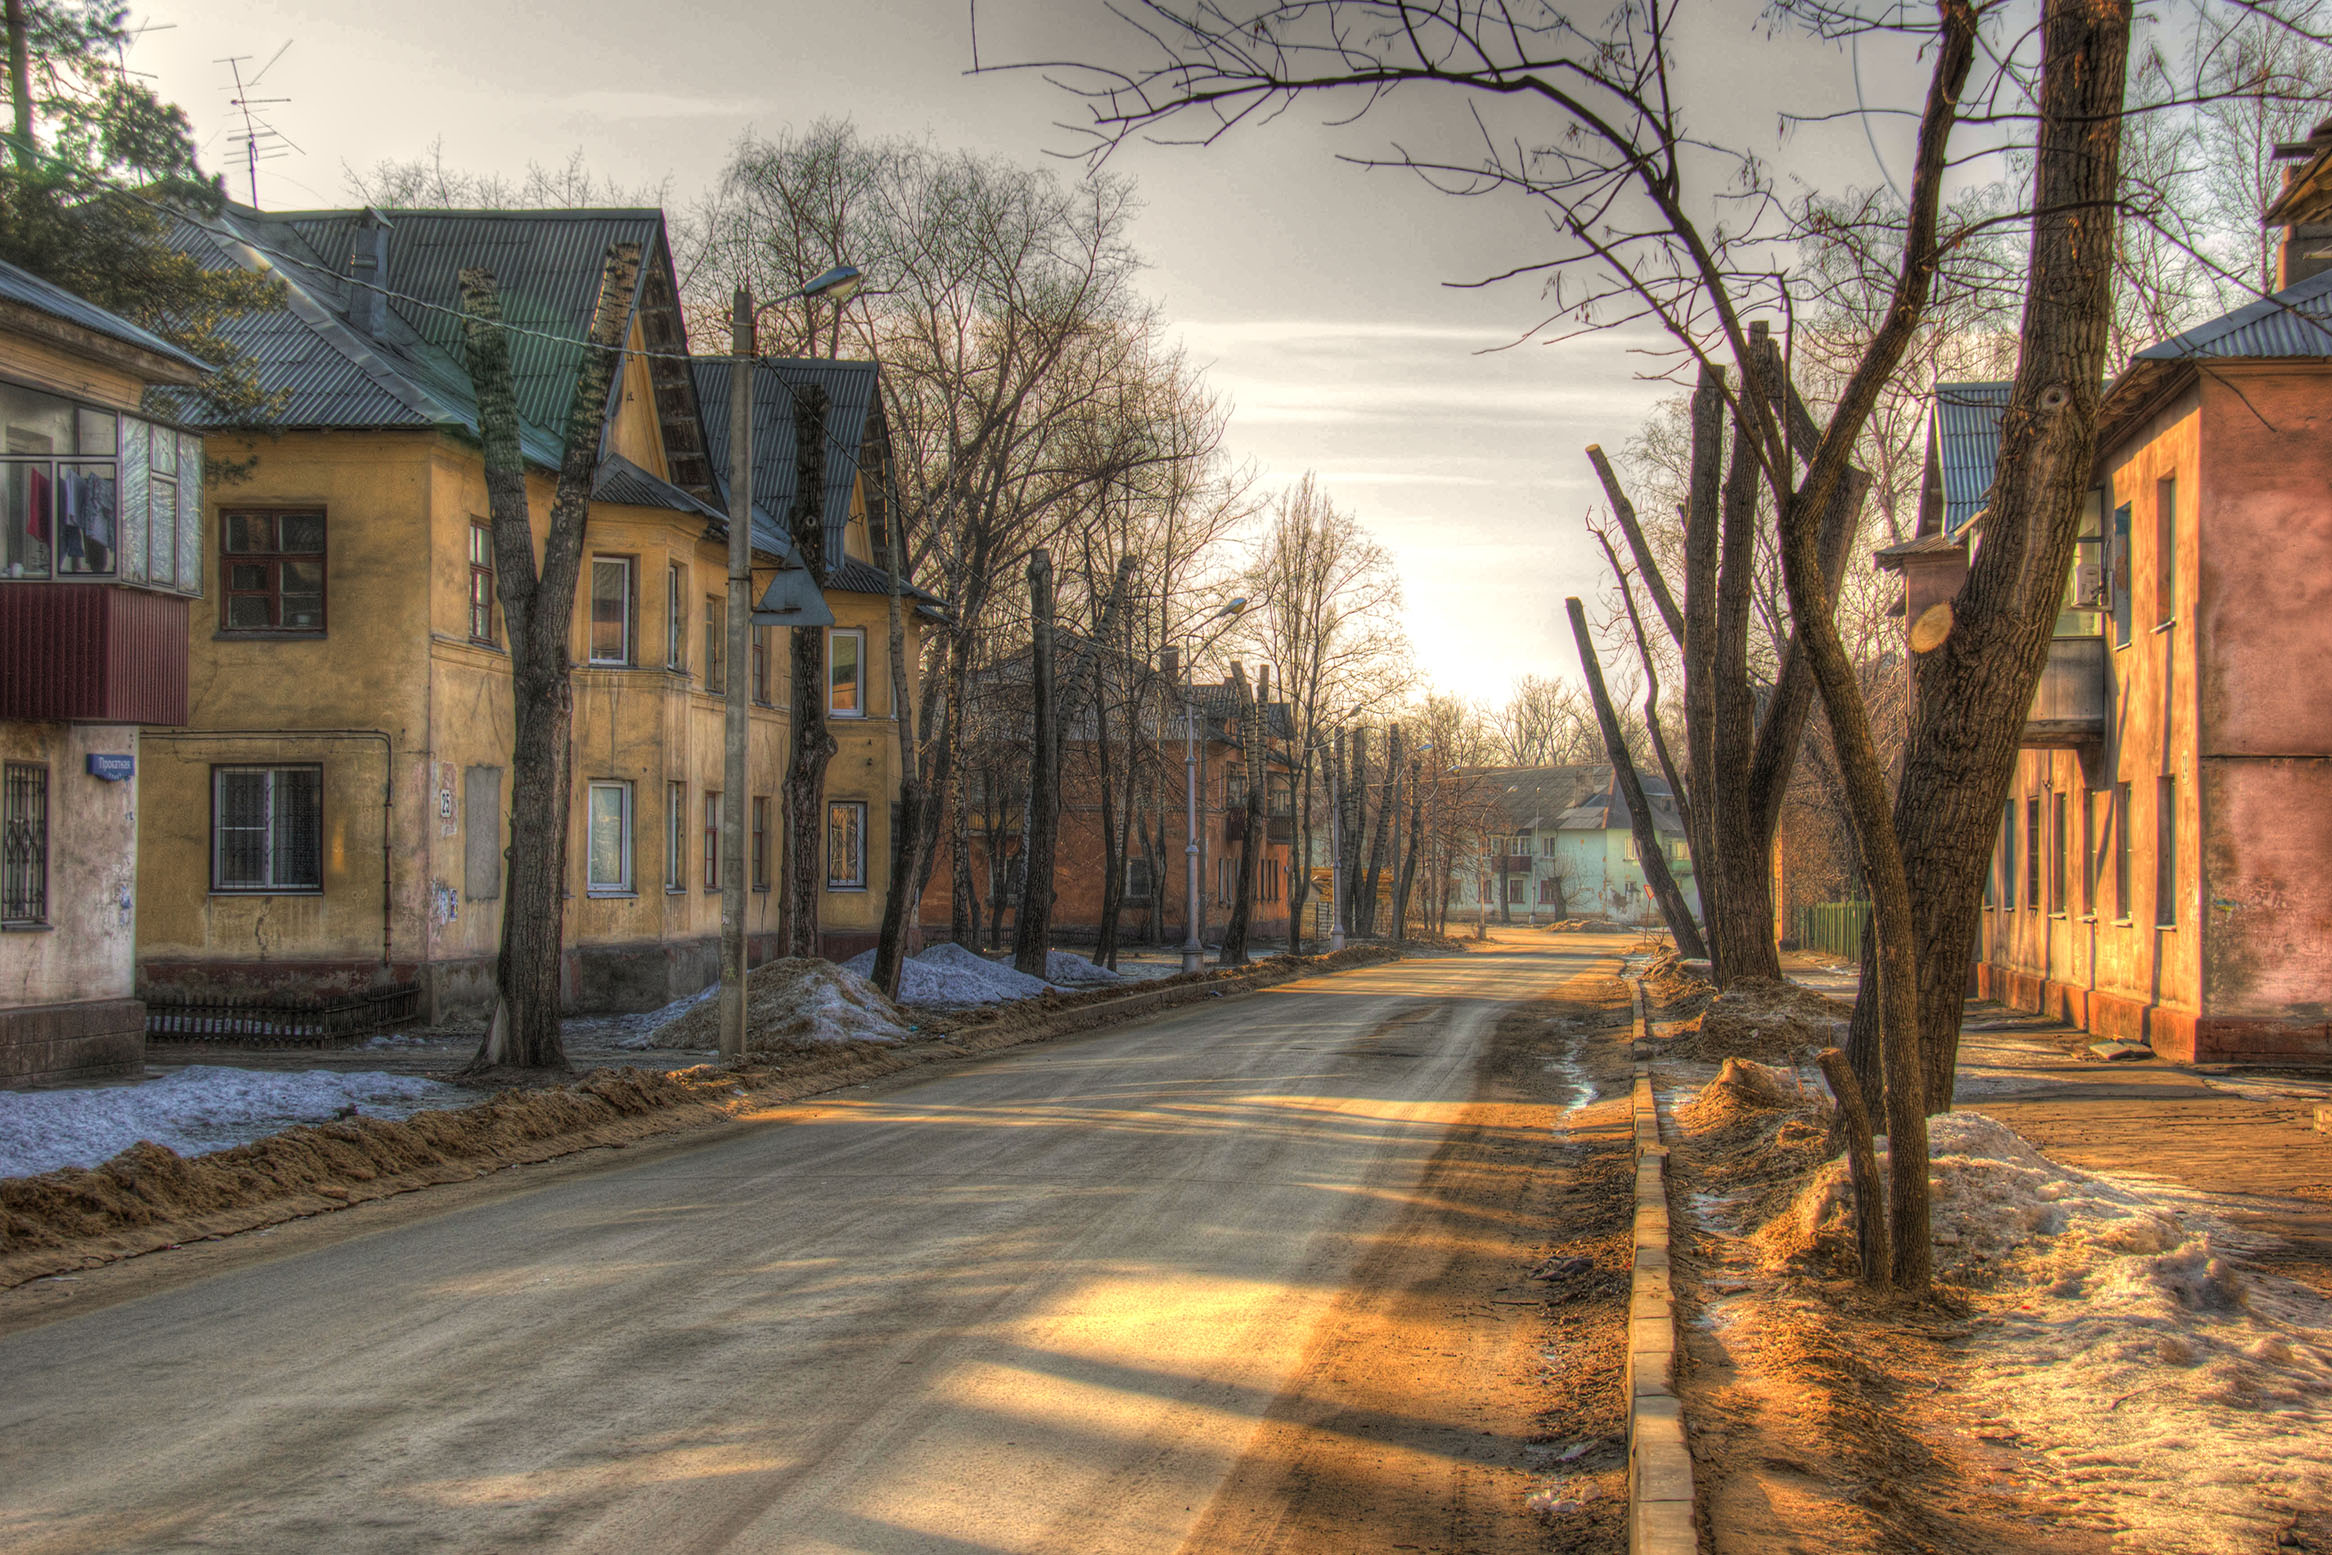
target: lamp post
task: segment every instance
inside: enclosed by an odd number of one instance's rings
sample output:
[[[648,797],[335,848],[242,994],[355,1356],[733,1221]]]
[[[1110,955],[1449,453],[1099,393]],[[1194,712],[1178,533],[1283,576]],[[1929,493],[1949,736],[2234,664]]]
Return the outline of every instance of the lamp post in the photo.
[[[1201,873],[1199,831],[1199,759],[1195,725],[1194,670],[1193,662],[1198,645],[1185,635],[1189,650],[1184,657],[1184,689],[1186,736],[1186,935],[1181,954],[1181,971],[1192,974],[1203,969],[1204,950],[1200,935]],[[1249,603],[1245,597],[1234,598],[1209,617],[1209,623],[1227,622],[1243,613]]]
[[[755,625],[751,586],[753,372],[755,364],[757,311],[749,286],[739,286],[733,295],[730,427],[729,568],[726,609],[724,755],[722,822],[722,933],[718,1014],[720,1055],[725,1061],[741,1060],[746,1048],[747,890],[744,839],[748,798],[750,632]],[[777,304],[803,298],[846,300],[857,288],[860,272],[847,265],[832,268],[796,292],[774,300]]]

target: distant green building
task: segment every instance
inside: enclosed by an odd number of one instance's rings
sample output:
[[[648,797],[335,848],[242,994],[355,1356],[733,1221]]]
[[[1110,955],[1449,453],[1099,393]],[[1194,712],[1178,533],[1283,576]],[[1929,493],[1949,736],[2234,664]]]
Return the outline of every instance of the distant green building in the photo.
[[[1571,917],[1592,917],[1630,923],[1658,923],[1660,914],[1645,881],[1629,810],[1609,763],[1550,767],[1477,769],[1470,775],[1492,790],[1493,827],[1476,858],[1459,868],[1451,908],[1452,918],[1475,916],[1484,906],[1501,922],[1548,923]],[[1670,869],[1696,914],[1699,903],[1682,821],[1664,779],[1643,773],[1645,796]]]

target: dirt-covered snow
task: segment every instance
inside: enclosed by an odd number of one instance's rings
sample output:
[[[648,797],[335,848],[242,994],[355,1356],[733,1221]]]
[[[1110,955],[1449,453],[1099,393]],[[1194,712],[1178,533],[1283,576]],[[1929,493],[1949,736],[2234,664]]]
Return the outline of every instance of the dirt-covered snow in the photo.
[[[896,1007],[859,973],[813,958],[781,958],[752,969],[747,980],[746,1048],[752,1052],[810,1044],[860,1041],[889,1043],[905,1039],[911,1030]],[[650,1041],[657,1047],[706,1051],[718,1047],[718,1000],[701,996],[680,1003],[675,1014],[653,1030]]]
[[[375,1072],[253,1070],[193,1065],[138,1084],[0,1092],[0,1177],[26,1176],[69,1166],[93,1167],[140,1141],[151,1141],[188,1158],[258,1139],[297,1124],[329,1121],[354,1106],[356,1115],[396,1119],[430,1108],[465,1106],[477,1098],[462,1088],[415,1076]]]
[[[1997,1120],[1964,1110],[1934,1120],[1930,1131],[1938,1278],[1976,1292],[1985,1314],[1966,1343],[1966,1370],[1953,1389],[1988,1430],[2007,1433],[2073,1523],[2109,1533],[2118,1548],[2176,1555],[2265,1550],[2301,1511],[2321,1513],[2332,1489],[2332,1304],[2307,1287],[2235,1264],[2231,1231],[2193,1194],[2164,1184],[2092,1174],[2054,1163]],[[1850,1242],[1851,1215],[1841,1162],[1818,1169],[1789,1207],[1756,1237],[1767,1258],[1782,1261]]]
[[[1032,998],[1045,993],[1050,985],[1046,981],[1022,974],[1010,966],[991,961],[953,942],[941,942],[902,962],[899,1002],[941,1008],[960,1008]],[[843,964],[844,968],[863,978],[872,971],[873,951],[867,951]]]
[[[1070,952],[1053,950],[1048,952],[1046,960],[1046,980],[1056,986],[1077,988],[1107,985],[1122,981],[1120,974],[1096,963],[1088,957]]]

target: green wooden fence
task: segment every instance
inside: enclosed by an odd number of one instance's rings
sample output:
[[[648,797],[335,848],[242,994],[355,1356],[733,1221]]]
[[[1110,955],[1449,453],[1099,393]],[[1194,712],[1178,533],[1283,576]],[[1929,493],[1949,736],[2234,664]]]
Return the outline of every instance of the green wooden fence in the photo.
[[[1859,962],[1869,909],[1868,902],[1839,902],[1801,906],[1792,912],[1792,938],[1801,948],[1824,951],[1850,961]]]

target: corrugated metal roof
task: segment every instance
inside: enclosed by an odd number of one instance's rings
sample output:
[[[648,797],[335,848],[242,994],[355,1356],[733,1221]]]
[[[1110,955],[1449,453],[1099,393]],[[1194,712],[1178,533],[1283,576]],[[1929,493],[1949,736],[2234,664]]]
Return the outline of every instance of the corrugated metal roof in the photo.
[[[69,291],[12,264],[0,260],[0,297],[35,309],[82,328],[165,357],[193,371],[208,374],[216,369],[157,335]]]
[[[796,480],[795,389],[820,384],[829,396],[824,518],[830,570],[841,563],[852,489],[877,403],[878,369],[874,362],[780,358],[757,362],[753,390],[753,496],[756,509],[756,544],[762,543],[761,523],[771,521],[789,532]],[[698,358],[693,367],[710,462],[725,493],[729,468],[731,360],[724,358]]]
[[[2332,271],[2327,271],[2134,354],[2132,360],[2173,362],[2205,358],[2332,358]]]
[[[591,493],[594,500],[615,504],[659,509],[690,514],[725,524],[727,516],[621,455],[611,452],[602,458]]]
[[[1943,483],[1945,533],[1954,535],[1983,509],[1995,477],[2000,441],[2000,423],[2014,386],[2006,382],[1940,383],[1935,386],[1934,427]]]
[[[890,584],[888,570],[848,556],[830,570],[826,586],[843,591],[888,596]],[[939,603],[938,597],[919,588],[910,582],[903,582],[903,594],[908,598]]]
[[[175,236],[181,249],[212,269],[238,265],[276,274],[288,287],[285,307],[223,321],[220,331],[253,357],[264,389],[289,395],[277,424],[288,427],[453,426],[476,432],[475,402],[461,357],[458,272],[473,265],[494,271],[511,336],[513,379],[526,455],[541,464],[557,465],[581,341],[590,327],[605,249],[613,242],[640,243],[644,269],[668,263],[661,213],[654,210],[494,211],[406,211],[389,215],[386,317],[376,337],[350,326],[350,259],[364,211],[262,212],[230,203],[216,217],[182,218]],[[181,413],[200,422],[201,408],[182,402]]]

